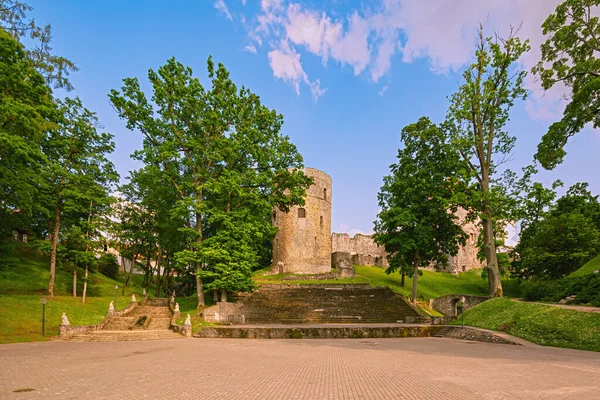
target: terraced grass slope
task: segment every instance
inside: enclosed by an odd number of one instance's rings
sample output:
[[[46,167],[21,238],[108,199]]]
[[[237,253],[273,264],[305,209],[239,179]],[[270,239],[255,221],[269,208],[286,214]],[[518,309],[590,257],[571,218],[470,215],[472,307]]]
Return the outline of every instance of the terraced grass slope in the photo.
[[[423,271],[418,280],[418,299],[426,301],[432,298],[458,293],[470,295],[488,295],[487,281],[481,278],[481,269],[475,269],[457,275],[439,272]],[[401,286],[401,275],[397,273],[387,275],[384,268],[367,266],[355,266],[356,277],[337,280],[285,280],[282,275],[255,275],[254,279],[257,284],[279,283],[284,284],[292,283],[297,284],[324,285],[339,283],[352,284],[368,284],[374,287],[387,287],[396,293],[411,297],[412,277],[406,277],[405,286]]]
[[[506,332],[513,335],[541,345],[596,351],[600,351],[600,314],[577,311],[533,303],[519,303],[506,298],[495,298],[482,303],[470,309],[465,312],[465,325]],[[453,324],[461,324],[460,319]]]

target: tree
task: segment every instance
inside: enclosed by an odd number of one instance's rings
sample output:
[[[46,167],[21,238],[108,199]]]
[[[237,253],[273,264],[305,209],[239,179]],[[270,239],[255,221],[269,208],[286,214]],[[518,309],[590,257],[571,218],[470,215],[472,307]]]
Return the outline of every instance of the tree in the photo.
[[[497,220],[494,207],[495,190],[493,184],[494,175],[497,171],[498,166],[506,161],[514,145],[515,139],[505,129],[505,125],[509,118],[509,112],[516,99],[525,97],[526,93],[522,86],[525,71],[512,72],[512,68],[521,55],[529,49],[527,42],[521,42],[512,28],[507,39],[495,38],[484,38],[482,25],[479,32],[475,62],[462,74],[466,81],[452,97],[445,126],[455,145],[475,177],[478,190],[473,192],[471,206],[481,220],[488,273],[488,283],[490,296],[502,296],[502,287],[499,273],[495,242],[494,225]]]
[[[600,25],[597,13],[600,0],[567,0],[558,5],[554,13],[549,16],[542,25],[543,33],[549,37],[541,46],[542,59],[532,70],[540,79],[543,88],[547,90],[558,84],[562,84],[571,90],[568,103],[565,109],[561,120],[552,124],[538,146],[536,157],[545,169],[552,169],[562,162],[566,153],[564,149],[568,139],[583,129],[584,125],[591,122],[595,129],[600,127],[600,60],[598,56],[600,49]]]
[[[31,60],[33,67],[43,75],[48,85],[52,85],[56,88],[63,88],[69,91],[73,89],[68,77],[71,72],[76,72],[78,69],[74,62],[64,57],[53,54],[50,46],[51,38],[51,25],[39,26],[35,23],[35,20],[28,17],[27,13],[32,11],[32,7],[25,3],[17,0],[0,0],[0,27],[9,33],[15,40],[20,40],[26,37],[37,45],[31,49],[26,50],[27,57]]]
[[[193,75],[192,70],[172,59],[156,71],[150,69],[148,77],[153,89],[152,102],[148,101],[136,78],[126,78],[120,92],[112,89],[109,98],[119,116],[127,121],[127,128],[140,131],[144,136],[144,148],[133,155],[147,165],[158,166],[180,195],[175,212],[187,221],[187,232],[195,237],[189,248],[178,253],[178,262],[195,266],[198,307],[204,304],[202,277],[207,269],[215,271],[215,264],[209,265],[205,259],[208,248],[204,241],[205,237],[231,226],[219,213],[230,212],[236,207],[247,208],[246,196],[267,199],[262,205],[279,206],[283,209],[302,203],[306,187],[311,183],[302,170],[302,158],[288,138],[279,134],[282,123],[282,116],[262,105],[258,96],[243,87],[238,91],[224,65],[215,66],[210,57],[207,63],[211,89],[205,89]],[[213,240],[214,246],[221,247],[223,242]],[[223,248],[213,248],[211,252],[227,251]]]
[[[79,98],[67,99],[60,103],[61,118],[59,119],[58,128],[50,132],[44,150],[49,162],[45,170],[47,181],[47,196],[54,204],[54,212],[52,234],[52,247],[50,261],[50,276],[48,292],[51,299],[54,294],[54,283],[59,239],[61,227],[61,219],[66,213],[71,221],[78,221],[83,225],[91,212],[90,206],[99,207],[107,204],[112,184],[117,181],[118,177],[113,165],[105,156],[115,149],[111,134],[98,132],[98,122],[95,114],[84,108]]]
[[[46,162],[42,147],[47,132],[53,128],[57,111],[51,95],[51,90],[45,85],[43,77],[34,69],[25,49],[5,31],[0,27],[0,162],[1,166],[0,171],[0,248],[7,245],[6,239],[14,228],[28,228],[30,216],[41,206],[33,200],[42,183],[42,168]]]
[[[597,196],[592,196],[587,189],[587,184],[578,183],[574,185],[544,213],[541,218],[526,224],[521,234],[520,243],[515,247],[516,261],[514,265],[514,275],[521,279],[534,278],[559,278],[567,275],[580,267],[596,255],[600,248],[600,204]]]
[[[381,210],[375,223],[375,241],[385,247],[390,263],[387,274],[411,265],[413,273],[412,303],[416,304],[419,267],[428,266],[432,263],[444,264],[448,262],[448,255],[456,255],[460,245],[465,245],[467,236],[463,230],[455,213],[458,208],[456,196],[463,191],[461,181],[465,180],[466,166],[452,147],[441,129],[431,122],[428,118],[422,117],[418,122],[407,126],[402,130],[401,139],[405,147],[398,151],[397,162],[391,166],[391,174],[384,178],[384,183],[378,196]]]

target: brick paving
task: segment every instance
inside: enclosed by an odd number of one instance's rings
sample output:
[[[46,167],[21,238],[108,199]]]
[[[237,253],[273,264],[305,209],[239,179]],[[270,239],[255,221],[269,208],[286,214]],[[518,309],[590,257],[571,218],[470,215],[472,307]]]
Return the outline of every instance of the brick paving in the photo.
[[[600,353],[535,346],[512,346],[436,338],[303,340],[192,339],[87,343],[58,341],[39,343],[0,345],[0,399],[286,399],[600,399]],[[36,389],[30,392],[14,393],[18,389]]]

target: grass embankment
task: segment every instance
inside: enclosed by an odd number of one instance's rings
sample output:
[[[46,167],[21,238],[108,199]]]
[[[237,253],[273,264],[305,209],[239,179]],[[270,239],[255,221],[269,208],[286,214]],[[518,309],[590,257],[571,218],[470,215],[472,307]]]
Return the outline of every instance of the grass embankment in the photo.
[[[594,271],[599,270],[600,270],[600,254],[585,264],[580,268],[574,272],[569,275],[569,277],[578,277],[594,273]]]
[[[497,298],[482,303],[470,309],[465,312],[465,325],[505,332],[540,345],[596,351],[600,351],[600,313],[589,313],[532,303],[519,303],[506,298]],[[453,323],[458,325],[462,322],[458,320]]]
[[[426,301],[432,298],[450,294],[460,294],[484,296],[488,294],[487,281],[481,278],[481,269],[476,269],[456,275],[446,273],[427,271],[422,271],[422,275],[418,279],[418,299]],[[254,279],[257,285],[270,283],[285,284],[325,284],[344,283],[351,284],[366,283],[376,287],[386,286],[395,292],[410,297],[412,293],[412,277],[406,277],[404,287],[402,287],[400,273],[386,274],[385,269],[379,267],[361,266],[355,266],[356,277],[336,280],[284,280],[282,275],[262,275],[262,271],[256,274]]]
[[[62,312],[66,312],[71,325],[86,325],[98,323],[105,317],[110,302],[115,298],[115,285],[119,285],[116,308],[123,308],[129,303],[134,292],[139,299],[142,295],[143,276],[133,276],[131,286],[122,294],[122,281],[109,278],[97,272],[89,274],[86,304],[81,304],[84,270],[78,269],[77,298],[72,297],[73,267],[70,263],[63,266],[57,266],[55,286],[55,298],[46,302],[46,337],[42,337],[41,328],[42,305],[41,298],[46,296],[49,277],[49,258],[30,252],[25,246],[16,249],[9,265],[0,266],[0,343],[20,342],[45,340],[58,335]]]

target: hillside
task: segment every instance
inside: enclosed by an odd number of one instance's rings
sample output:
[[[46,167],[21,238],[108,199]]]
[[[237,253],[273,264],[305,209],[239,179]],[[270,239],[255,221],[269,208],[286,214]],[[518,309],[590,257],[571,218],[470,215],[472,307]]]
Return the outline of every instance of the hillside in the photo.
[[[534,303],[525,303],[515,302],[505,298],[496,298],[480,304],[470,309],[465,312],[465,325],[505,332],[541,345],[596,351],[600,351],[600,314],[577,311]],[[459,326],[462,322],[458,320],[453,323]]]
[[[595,270],[600,270],[600,254],[585,264],[580,268],[574,272],[569,275],[569,277],[576,277],[594,273]]]
[[[41,333],[41,316],[42,306],[40,300],[46,295],[49,276],[49,257],[37,255],[26,246],[15,249],[9,264],[0,266],[0,333],[0,343],[43,340]],[[54,300],[46,302],[46,339],[57,334],[62,312],[66,312],[72,325],[86,325],[100,322],[105,316],[109,303],[115,298],[115,285],[122,286],[121,281],[114,280],[96,272],[91,274],[88,285],[86,304],[81,304],[84,270],[78,269],[78,278],[77,298],[72,298],[72,263],[57,268]],[[123,294],[119,289],[117,293],[117,308],[121,308],[129,304],[132,293],[141,296],[143,277],[134,275],[132,284]]]
[[[481,269],[475,269],[457,275],[439,272],[423,271],[418,280],[418,299],[427,301],[432,298],[455,293],[484,296],[488,294],[487,282],[481,278]],[[286,280],[283,275],[261,275],[265,271],[255,274],[254,280],[259,285],[263,283],[275,283],[290,284],[294,283],[305,284],[357,283],[367,283],[375,287],[386,286],[397,293],[407,296],[411,296],[412,284],[412,277],[406,277],[405,286],[401,286],[401,277],[399,273],[387,274],[383,268],[366,266],[355,266],[356,277],[339,280],[301,280],[302,276],[293,277],[300,280]],[[513,286],[513,282],[502,281],[506,293]]]

